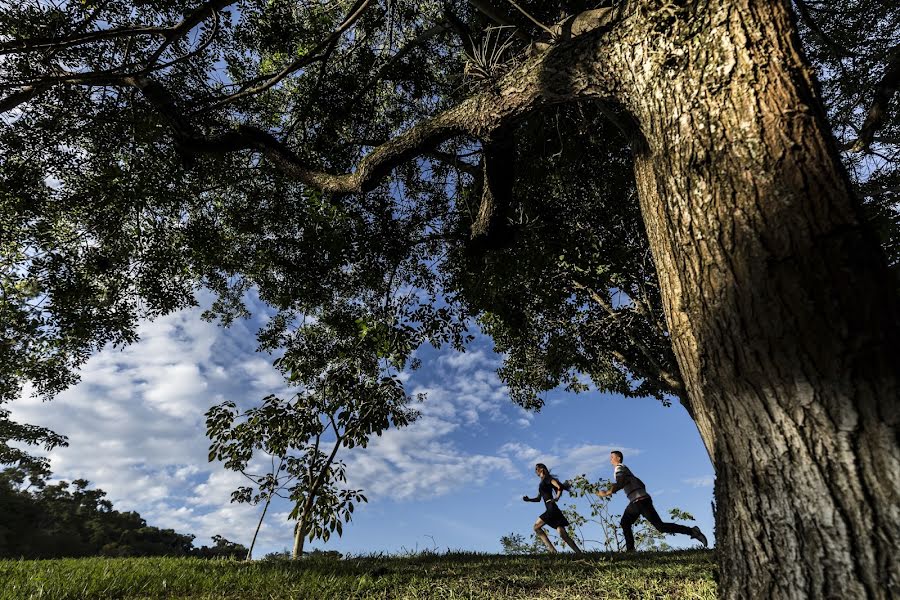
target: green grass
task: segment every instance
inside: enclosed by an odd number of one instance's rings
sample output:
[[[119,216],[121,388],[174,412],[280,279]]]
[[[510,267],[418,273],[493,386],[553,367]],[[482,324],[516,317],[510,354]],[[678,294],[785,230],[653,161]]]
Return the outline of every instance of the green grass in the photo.
[[[36,561],[0,561],[0,600],[48,599],[226,599],[462,599],[676,599],[715,599],[714,558],[712,551],[682,551],[665,553],[640,553],[636,555],[593,553],[577,557],[571,554],[528,556],[512,556],[466,553],[426,554],[409,557],[374,556],[337,559],[314,557],[297,562],[240,562],[166,558],[114,559],[89,558]]]

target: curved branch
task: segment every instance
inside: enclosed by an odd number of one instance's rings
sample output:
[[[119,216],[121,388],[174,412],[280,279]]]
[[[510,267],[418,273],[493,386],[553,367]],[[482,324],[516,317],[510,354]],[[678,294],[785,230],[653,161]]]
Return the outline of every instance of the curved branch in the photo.
[[[200,112],[204,113],[212,110],[241,98],[257,94],[273,87],[289,75],[316,62],[327,59],[341,35],[355,23],[365,12],[372,0],[357,0],[342,23],[330,34],[305,55],[295,60],[273,75],[257,78],[249,82],[250,87],[246,87],[237,92],[221,98],[215,101]]]
[[[184,17],[182,21],[170,29],[165,35],[165,39],[146,63],[146,68],[150,68],[174,41],[185,35],[198,25],[204,21],[207,15],[215,17],[216,23],[216,27],[218,27],[219,12],[230,5],[235,4],[237,0],[211,0],[192,13]]]
[[[599,99],[610,94],[615,84],[614,73],[601,85],[586,83],[597,78],[597,73],[574,58],[585,53],[597,53],[598,44],[602,46],[606,30],[598,30],[595,35],[583,35],[555,46],[553,51],[532,57],[504,76],[493,86],[414,126],[375,148],[361,160],[354,172],[339,174],[323,171],[305,161],[271,133],[252,126],[239,125],[220,135],[208,136],[198,131],[180,109],[167,89],[143,73],[131,74],[99,73],[69,73],[36,83],[31,89],[18,92],[14,100],[20,103],[34,97],[50,84],[63,83],[92,86],[136,87],[170,126],[180,150],[187,153],[219,154],[243,150],[259,152],[288,176],[326,192],[337,193],[357,193],[371,190],[396,166],[436,148],[442,142],[461,135],[488,142],[492,135],[535,110],[551,105],[589,97]],[[355,11],[344,22],[345,27],[357,18],[371,0],[358,0]],[[14,103],[8,99],[0,104],[4,106]]]
[[[603,309],[614,321],[623,326],[624,332],[632,343],[640,352],[651,366],[654,372],[650,373],[648,369],[643,369],[633,361],[629,360],[619,351],[614,350],[613,354],[626,366],[639,375],[652,378],[668,387],[673,394],[681,398],[686,395],[686,389],[680,373],[669,371],[662,366],[650,350],[631,329],[630,324],[622,322],[620,311],[615,310],[609,302],[595,290],[574,279],[572,283],[574,287],[587,293],[591,299]]]
[[[56,75],[45,76],[34,80],[0,85],[0,89],[11,87],[21,87],[21,89],[8,95],[0,100],[0,113],[9,111],[24,103],[57,84],[88,85],[92,86],[121,85],[127,78],[150,74],[182,62],[203,51],[214,41],[219,28],[219,11],[231,4],[235,4],[235,0],[213,0],[184,18],[180,23],[170,28],[143,28],[140,32],[147,33],[152,31],[164,35],[166,39],[160,46],[151,58],[142,65],[137,63],[122,65],[103,71],[81,72],[68,72],[58,68]],[[214,26],[207,39],[196,48],[184,55],[161,64],[155,64],[161,54],[171,42],[190,31],[205,18],[206,13],[210,12],[214,18]],[[109,30],[109,32],[93,32],[98,34],[113,32],[125,36],[126,30]],[[108,39],[115,36],[102,36],[93,39]],[[133,33],[140,30],[133,29],[126,31]],[[60,47],[51,45],[46,47],[56,49]],[[87,40],[79,38],[81,43]],[[75,45],[75,41],[66,45]],[[29,47],[30,51],[37,47]]]
[[[210,0],[193,12],[187,15],[176,25],[169,27],[123,27],[91,32],[76,36],[60,38],[33,38],[21,40],[15,40],[0,44],[0,55],[51,49],[55,50],[67,48],[92,42],[139,36],[161,36],[166,39],[157,51],[160,55],[171,42],[188,32],[205,19],[208,14],[218,12],[230,5],[235,4],[237,0]],[[157,54],[151,62],[156,62]]]
[[[183,55],[161,64],[155,64],[159,57],[157,54],[145,63],[144,71],[141,72],[147,73],[161,70],[185,61],[190,58],[199,54],[209,47],[216,38],[219,31],[220,24],[218,12],[213,14],[214,18],[213,27],[206,39],[194,49]]]
[[[144,35],[153,36],[163,36],[171,29],[164,27],[124,27],[91,32],[68,38],[32,38],[7,42],[0,44],[0,55],[19,53],[24,53],[41,50],[58,50],[92,42]]]
[[[548,90],[546,80],[541,77],[543,59],[535,59],[521,66],[502,80],[499,91],[485,91],[414,126],[389,141],[378,146],[362,159],[353,173],[335,174],[318,170],[301,159],[283,143],[270,133],[251,126],[241,125],[222,135],[210,138],[199,134],[177,108],[173,99],[163,86],[147,77],[128,77],[126,83],[140,89],[146,98],[168,121],[182,150],[193,153],[222,153],[248,149],[259,152],[290,177],[327,192],[338,193],[355,193],[368,191],[377,185],[381,179],[397,166],[434,148],[441,143],[459,135],[465,135],[478,139],[487,139],[494,132],[544,104],[573,99],[570,90]]]

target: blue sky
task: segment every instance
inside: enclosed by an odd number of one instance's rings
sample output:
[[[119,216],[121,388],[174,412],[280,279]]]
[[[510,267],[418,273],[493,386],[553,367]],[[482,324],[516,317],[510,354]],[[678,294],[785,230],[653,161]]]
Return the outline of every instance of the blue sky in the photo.
[[[515,531],[528,536],[542,506],[521,501],[522,495],[536,495],[535,462],[544,462],[563,479],[583,472],[593,479],[612,476],[607,454],[613,448],[624,451],[626,464],[645,481],[661,514],[676,506],[693,514],[712,542],[712,467],[693,422],[677,403],[668,409],[653,399],[631,399],[593,392],[576,395],[552,391],[541,413],[528,413],[511,403],[495,372],[500,360],[487,337],[479,336],[466,354],[424,347],[417,352],[424,365],[405,382],[410,393],[427,392],[420,418],[405,430],[390,430],[367,447],[344,454],[350,486],[364,489],[370,503],[359,507],[341,539],[310,545],[350,553],[395,552],[438,548],[499,552],[501,536]],[[49,454],[55,479],[84,478],[106,491],[117,510],[136,510],[151,524],[197,535],[197,543],[207,543],[215,533],[248,545],[258,518],[258,507],[230,503],[230,494],[242,478],[207,460],[204,414],[209,407],[229,398],[245,405],[285,390],[280,376],[271,366],[272,357],[256,353],[255,333],[266,317],[264,307],[251,300],[252,318],[225,329],[198,318],[203,307],[179,312],[140,326],[141,341],[122,350],[109,348],[92,357],[82,370],[82,382],[47,404],[26,396],[11,406],[15,420],[47,426],[69,437],[70,445]],[[288,505],[273,505],[260,533],[256,556],[291,546],[291,524],[286,521]],[[680,535],[667,539],[674,547],[690,547],[694,542]],[[613,499],[613,510],[620,513],[627,503],[621,492]],[[587,507],[584,499],[566,501]]]

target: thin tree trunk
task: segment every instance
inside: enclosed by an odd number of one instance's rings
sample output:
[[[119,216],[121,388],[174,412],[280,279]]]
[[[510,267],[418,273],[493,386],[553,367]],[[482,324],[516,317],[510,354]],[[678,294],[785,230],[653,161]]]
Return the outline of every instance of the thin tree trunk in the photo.
[[[301,556],[303,552],[304,542],[307,531],[309,525],[308,518],[312,511],[317,493],[325,481],[326,476],[342,443],[343,437],[340,433],[333,419],[331,419],[331,424],[335,431],[336,437],[333,447],[322,466],[313,482],[312,486],[308,493],[306,504],[301,514],[301,518],[295,530],[294,546],[292,557],[295,560]],[[319,440],[317,438],[316,447],[316,451],[318,451]]]
[[[294,543],[292,551],[292,559],[295,560],[299,559],[303,554],[306,535],[307,524],[306,521],[306,510],[296,525],[294,533]]]
[[[271,495],[269,495],[266,500],[265,504],[253,536],[246,558],[249,562],[252,558],[252,554],[258,534],[271,501]]]
[[[644,22],[620,56],[622,72],[618,98],[640,127],[635,166],[642,210],[658,271],[673,345],[699,430],[716,469],[716,535],[722,573],[720,593],[723,598],[890,598],[900,596],[900,451],[897,444],[900,401],[900,330],[896,289],[878,245],[863,224],[798,46],[786,1],[713,1],[702,3],[643,3]]]

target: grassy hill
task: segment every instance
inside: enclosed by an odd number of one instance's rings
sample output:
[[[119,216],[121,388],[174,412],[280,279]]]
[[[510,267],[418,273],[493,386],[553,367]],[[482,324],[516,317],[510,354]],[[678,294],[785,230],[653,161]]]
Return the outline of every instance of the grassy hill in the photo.
[[[169,558],[113,559],[70,559],[39,561],[0,561],[0,600],[47,599],[222,599],[255,598],[278,599],[539,599],[681,599],[715,599],[714,560],[713,551],[681,551],[664,553],[642,553],[635,555],[592,553],[577,557],[571,554],[528,556],[512,556],[466,553],[428,554],[406,557],[373,556],[338,559],[312,556],[296,564],[285,561],[241,562]]]

